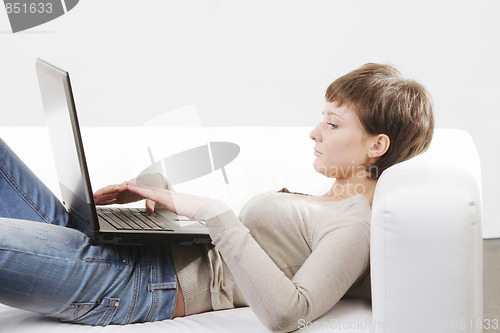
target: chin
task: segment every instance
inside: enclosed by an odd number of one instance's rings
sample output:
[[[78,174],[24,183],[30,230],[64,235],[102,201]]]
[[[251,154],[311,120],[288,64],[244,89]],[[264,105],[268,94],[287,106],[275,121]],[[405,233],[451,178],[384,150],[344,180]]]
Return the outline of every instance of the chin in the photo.
[[[329,172],[329,171],[325,166],[321,165],[316,161],[313,163],[313,167],[315,171],[324,176],[330,178],[336,178],[336,176],[333,172]]]

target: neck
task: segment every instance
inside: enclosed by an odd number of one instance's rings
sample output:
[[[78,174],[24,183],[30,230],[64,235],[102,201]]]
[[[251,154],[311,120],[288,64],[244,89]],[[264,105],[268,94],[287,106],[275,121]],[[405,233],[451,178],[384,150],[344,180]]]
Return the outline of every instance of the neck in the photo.
[[[368,200],[371,206],[372,203],[374,192],[377,180],[366,178],[368,177],[355,177],[346,179],[345,178],[337,179],[336,180],[328,192],[323,196],[332,197],[337,197],[341,199],[345,199],[351,197],[355,195],[360,194],[364,195]]]

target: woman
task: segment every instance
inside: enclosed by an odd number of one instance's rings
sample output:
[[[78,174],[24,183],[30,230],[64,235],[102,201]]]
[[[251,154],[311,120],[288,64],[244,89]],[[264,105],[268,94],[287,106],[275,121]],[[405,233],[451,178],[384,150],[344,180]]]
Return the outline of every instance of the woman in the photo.
[[[413,81],[405,80],[394,68],[385,65],[367,64],[338,79],[328,87],[322,122],[309,134],[314,143],[314,167],[317,172],[335,179],[330,191],[320,196],[291,193],[287,190],[263,193],[250,200],[242,209],[238,218],[226,204],[217,200],[158,189],[142,189],[132,181],[105,187],[94,194],[96,204],[125,203],[145,199],[147,208],[152,211],[156,202],[179,214],[205,221],[214,245],[180,246],[92,246],[85,235],[71,228],[71,219],[57,200],[16,157],[5,144],[1,143],[0,188],[2,199],[0,226],[0,302],[66,321],[95,325],[121,324],[159,320],[208,311],[249,305],[264,324],[271,329],[289,331],[297,329],[299,320],[311,321],[325,313],[366,273],[369,263],[369,230],[370,208],[377,179],[386,168],[416,155],[427,149],[432,138],[434,121],[430,97],[422,86]]]

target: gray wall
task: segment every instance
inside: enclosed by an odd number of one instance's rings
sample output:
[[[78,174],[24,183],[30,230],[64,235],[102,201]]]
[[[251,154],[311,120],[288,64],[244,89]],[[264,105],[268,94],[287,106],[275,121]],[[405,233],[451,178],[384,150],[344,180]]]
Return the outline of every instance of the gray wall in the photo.
[[[248,0],[244,1],[226,0],[185,1],[175,0],[82,0],[75,8],[60,18],[22,33],[12,34],[5,10],[0,8],[0,126],[40,126],[44,124],[34,70],[34,58],[41,57],[70,70],[82,126],[121,126],[140,125],[148,119],[184,105],[196,104],[202,126],[314,126],[320,118],[325,87],[334,79],[366,62],[385,62],[396,66],[406,75],[418,80],[428,87],[434,97],[438,126],[465,129],[475,140],[482,161],[485,235],[500,237],[500,211],[496,189],[500,183],[500,174],[495,170],[500,161],[498,125],[500,106],[499,94],[500,24],[498,17],[500,2],[495,0],[460,1],[342,0]],[[467,156],[457,156],[457,163]]]

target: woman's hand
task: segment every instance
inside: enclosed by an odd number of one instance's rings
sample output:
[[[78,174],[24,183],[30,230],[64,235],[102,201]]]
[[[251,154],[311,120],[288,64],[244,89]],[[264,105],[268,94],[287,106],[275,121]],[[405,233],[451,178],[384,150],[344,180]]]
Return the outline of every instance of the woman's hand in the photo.
[[[128,187],[129,185],[136,186],[135,178],[117,185],[110,185],[98,190],[94,194],[94,200],[96,205],[124,204],[139,201],[146,198],[134,192],[129,191]],[[147,210],[151,212],[154,211],[155,202],[149,199],[145,201]]]
[[[211,200],[210,198],[203,197],[181,193],[163,189],[148,189],[139,187],[134,183],[128,183],[127,187],[129,192],[134,194],[139,197],[161,204],[171,211],[179,215],[193,219],[196,212],[203,204]]]

